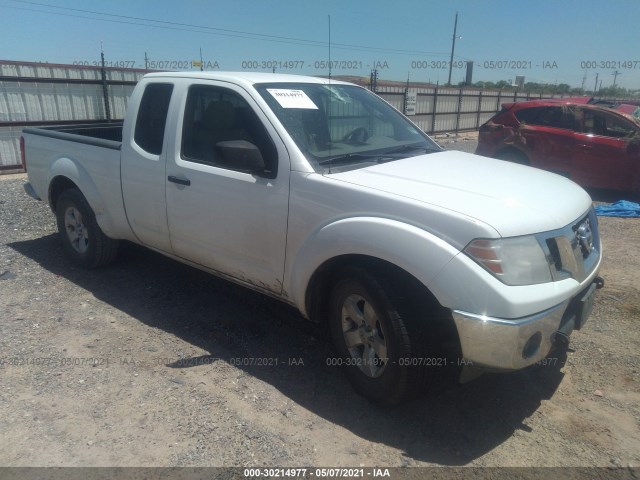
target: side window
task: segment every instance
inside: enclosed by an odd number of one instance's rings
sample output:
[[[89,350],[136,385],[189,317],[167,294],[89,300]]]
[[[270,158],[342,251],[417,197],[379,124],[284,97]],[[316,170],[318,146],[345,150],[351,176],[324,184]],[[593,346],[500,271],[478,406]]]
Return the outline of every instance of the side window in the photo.
[[[157,155],[161,154],[168,110],[173,88],[173,84],[157,83],[153,83],[148,85],[145,89],[140,104],[137,117],[134,135],[134,141],[142,148],[149,153]]]
[[[237,145],[248,148],[257,147],[265,166],[264,175],[273,178],[277,170],[277,151],[263,124],[248,103],[236,92],[224,88],[200,85],[194,85],[189,88],[184,115],[181,154],[183,159],[195,162],[208,164],[239,171],[247,171],[246,157],[236,154],[230,156],[219,142],[233,142]]]
[[[517,119],[525,124],[549,127],[558,128],[567,128],[564,117],[564,113],[562,107],[535,107],[522,110],[515,114]]]
[[[635,134],[638,129],[634,127],[631,123],[624,119],[608,113],[595,110],[585,110],[583,112],[583,124],[582,129],[583,133],[619,138],[629,137]]]
[[[519,122],[531,125],[537,125],[537,117],[542,107],[535,107],[533,108],[526,108],[522,110],[516,111],[515,115]]]

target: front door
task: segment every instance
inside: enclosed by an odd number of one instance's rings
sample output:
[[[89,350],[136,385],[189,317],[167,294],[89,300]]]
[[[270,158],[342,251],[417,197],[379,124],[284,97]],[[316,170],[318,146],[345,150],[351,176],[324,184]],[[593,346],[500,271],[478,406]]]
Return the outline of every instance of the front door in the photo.
[[[218,85],[191,84],[182,103],[175,144],[168,159],[166,191],[168,224],[173,252],[178,256],[269,291],[280,293],[282,289],[286,244],[290,165],[286,150],[273,128],[253,99],[241,88],[222,83]],[[264,160],[265,170],[252,173],[224,156],[218,142],[235,142],[257,146]]]
[[[628,191],[633,189],[640,165],[640,157],[636,143],[632,145],[631,141],[639,130],[632,122],[612,112],[584,108],[579,111],[580,129],[575,133],[576,145],[573,155],[574,172],[572,172],[572,178],[581,185],[599,188],[623,190]]]

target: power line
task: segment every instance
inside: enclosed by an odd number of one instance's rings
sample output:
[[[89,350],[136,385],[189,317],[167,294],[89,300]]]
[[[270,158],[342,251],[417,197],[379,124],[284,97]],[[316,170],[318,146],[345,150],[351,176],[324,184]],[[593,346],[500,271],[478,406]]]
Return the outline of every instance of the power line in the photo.
[[[104,22],[139,26],[180,31],[186,31],[211,35],[234,37],[249,39],[253,40],[268,41],[282,43],[287,43],[306,46],[320,46],[300,42],[288,41],[273,39],[263,39],[237,34],[226,34],[192,29],[159,25],[153,25],[132,21],[106,19],[66,13],[48,11],[22,7],[8,6],[3,7],[14,9],[60,16],[75,18],[85,19]]]
[[[67,7],[26,0],[9,0],[18,3],[61,10],[70,11],[116,18],[122,20],[116,20],[35,9],[6,6],[11,8],[48,14],[101,21],[112,23],[118,23],[156,28],[160,28],[240,38],[256,40],[326,48],[328,42],[309,39],[272,35],[193,24],[184,23],[108,13],[104,12]],[[332,43],[332,47],[344,50],[352,50],[411,55],[431,55],[446,56],[446,53],[376,47],[369,46],[337,43]],[[151,24],[138,22],[152,22],[159,25]]]
[[[313,43],[324,43],[319,41],[302,39],[291,37],[280,36],[261,34],[243,31],[192,24],[146,18],[126,15],[114,14],[103,12],[69,7],[65,7],[26,0],[9,0],[14,2],[63,10],[107,16],[111,17],[150,22],[183,27],[196,28],[239,34],[248,35],[259,37],[308,42]],[[44,13],[55,13],[53,12],[40,11]],[[90,17],[80,17],[83,18],[92,18]]]

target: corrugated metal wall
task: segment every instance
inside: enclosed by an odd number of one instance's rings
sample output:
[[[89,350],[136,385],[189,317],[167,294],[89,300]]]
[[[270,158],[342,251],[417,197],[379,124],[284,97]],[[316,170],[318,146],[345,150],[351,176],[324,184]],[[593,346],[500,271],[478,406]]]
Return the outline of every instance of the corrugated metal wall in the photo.
[[[106,118],[101,84],[80,84],[29,82],[0,81],[0,122],[20,123],[25,122],[40,122],[102,120]],[[127,99],[133,90],[133,86],[117,85],[110,85],[109,90],[109,101],[112,118],[117,119],[123,118],[126,108]]]
[[[9,61],[4,61],[0,63],[0,76],[7,77],[25,77],[30,78],[53,79],[90,80],[101,81],[101,69],[98,67],[90,67],[67,65],[58,65],[26,63]],[[142,70],[136,69],[127,69],[105,68],[107,81],[130,82],[136,82],[146,73]]]
[[[502,103],[541,98],[537,95],[506,93],[496,91],[483,91],[479,90],[439,87],[413,89],[417,91],[417,101],[415,114],[410,116],[411,120],[415,123],[424,131],[431,134],[437,133],[475,130],[499,110]],[[378,87],[377,92],[380,96],[401,112],[404,112],[406,90],[401,87]]]
[[[0,173],[19,167],[20,162],[19,139],[22,130],[25,126],[63,122],[79,123],[106,120],[101,68],[12,62],[0,62]],[[135,85],[145,72],[141,70],[108,68],[105,72],[108,88],[108,100],[112,119],[124,119],[128,99]]]
[[[23,127],[0,127],[0,166],[6,166],[8,167],[20,163],[20,153],[19,140]],[[2,174],[2,170],[0,170],[0,174]]]

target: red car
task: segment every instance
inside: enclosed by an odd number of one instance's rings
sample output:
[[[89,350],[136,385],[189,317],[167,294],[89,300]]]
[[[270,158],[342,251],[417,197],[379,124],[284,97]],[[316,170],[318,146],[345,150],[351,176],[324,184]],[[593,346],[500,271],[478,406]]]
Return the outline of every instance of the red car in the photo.
[[[502,104],[502,110],[480,127],[477,154],[516,162],[551,171],[568,177],[582,186],[640,193],[640,121],[632,117],[604,107],[566,102],[537,100]]]
[[[637,119],[640,119],[640,107],[636,105],[623,103],[616,106],[615,109],[616,110],[622,113],[624,113],[634,117]]]

